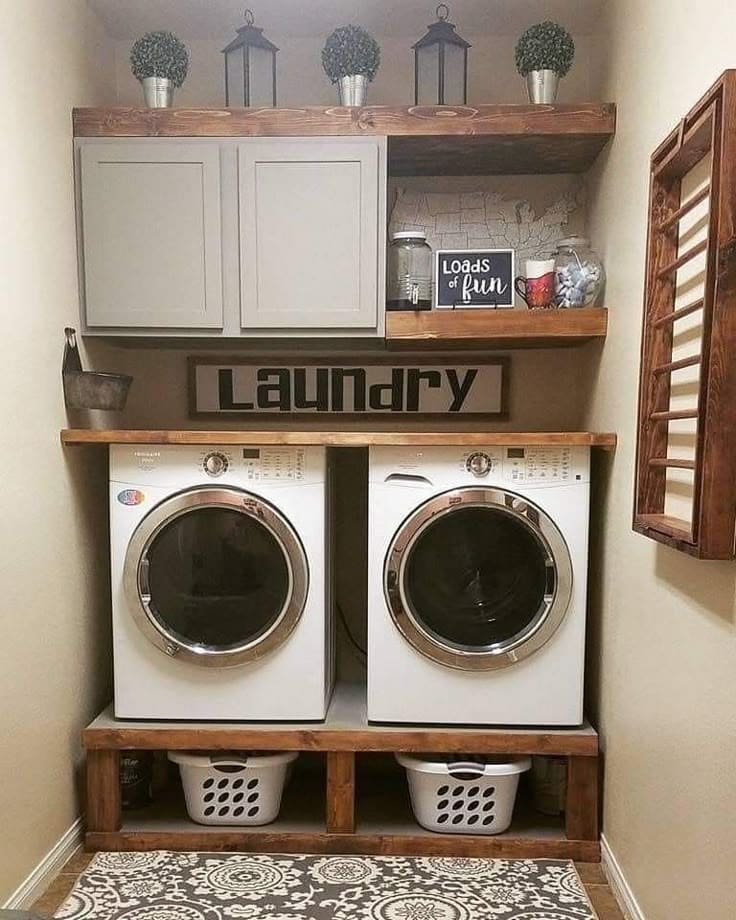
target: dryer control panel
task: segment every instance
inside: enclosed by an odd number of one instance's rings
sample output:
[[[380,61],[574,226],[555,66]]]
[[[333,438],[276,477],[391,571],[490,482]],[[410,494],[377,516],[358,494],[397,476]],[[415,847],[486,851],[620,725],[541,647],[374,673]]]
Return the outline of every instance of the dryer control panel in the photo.
[[[455,446],[399,447],[383,446],[370,448],[369,477],[371,482],[420,487],[453,488],[465,485],[508,487],[520,486],[571,485],[589,481],[590,448],[585,446],[557,445],[536,446],[526,444],[480,445],[465,448]]]
[[[563,482],[568,481],[573,477],[572,460],[572,452],[570,447],[528,447],[510,447],[504,449],[503,474],[504,480],[512,482]]]
[[[462,453],[461,469],[480,481],[489,477],[508,483],[534,483],[557,482],[562,483],[581,478],[575,474],[572,451],[570,447],[512,446],[473,450]]]

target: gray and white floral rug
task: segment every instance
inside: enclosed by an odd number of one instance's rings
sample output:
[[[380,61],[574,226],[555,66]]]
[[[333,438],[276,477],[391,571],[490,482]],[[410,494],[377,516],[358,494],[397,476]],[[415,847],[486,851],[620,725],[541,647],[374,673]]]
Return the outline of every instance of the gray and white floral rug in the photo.
[[[508,860],[498,859],[226,854],[157,852],[98,853],[81,876],[68,899],[55,916],[67,920],[282,920],[529,920],[596,920],[572,861],[559,860]]]

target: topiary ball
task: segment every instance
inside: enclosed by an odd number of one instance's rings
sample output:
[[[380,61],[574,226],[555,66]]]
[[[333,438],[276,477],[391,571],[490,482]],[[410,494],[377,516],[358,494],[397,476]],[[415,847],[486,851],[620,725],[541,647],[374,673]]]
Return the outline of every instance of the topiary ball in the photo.
[[[144,35],[133,44],[130,55],[130,60],[132,73],[139,81],[151,77],[169,78],[178,89],[183,83],[188,73],[189,57],[186,45],[172,33],[167,31],[153,31]]]
[[[560,77],[564,77],[569,71],[573,63],[575,48],[573,39],[569,32],[560,24],[550,21],[544,21],[528,28],[518,40],[515,51],[516,70],[524,77],[531,71],[548,69],[556,72]]]
[[[328,38],[322,51],[322,62],[324,70],[332,83],[336,83],[342,77],[357,74],[365,75],[369,82],[373,80],[380,63],[380,47],[374,38],[361,26],[348,25],[334,30]]]

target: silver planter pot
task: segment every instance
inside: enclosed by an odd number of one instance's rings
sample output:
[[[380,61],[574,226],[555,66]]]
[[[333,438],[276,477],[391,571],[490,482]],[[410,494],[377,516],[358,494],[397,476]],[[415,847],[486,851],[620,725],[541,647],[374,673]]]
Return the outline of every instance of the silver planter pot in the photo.
[[[363,74],[355,74],[342,77],[338,81],[340,104],[344,106],[362,106],[366,104],[368,83],[368,78]]]
[[[530,71],[526,76],[528,95],[531,103],[540,104],[551,104],[555,102],[558,90],[560,77],[556,71],[548,69]]]
[[[162,108],[173,106],[174,86],[172,79],[160,77],[149,77],[141,80],[144,95],[145,105],[151,108]]]

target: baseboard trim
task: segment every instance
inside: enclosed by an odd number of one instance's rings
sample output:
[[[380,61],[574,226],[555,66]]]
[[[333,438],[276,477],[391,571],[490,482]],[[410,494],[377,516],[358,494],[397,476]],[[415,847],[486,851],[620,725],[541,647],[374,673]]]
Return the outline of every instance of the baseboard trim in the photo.
[[[23,882],[16,889],[3,906],[7,909],[29,909],[34,902],[41,896],[62,868],[81,846],[83,839],[82,819],[78,818],[59,839]]]
[[[633,892],[611,847],[605,836],[601,834],[601,858],[602,868],[610,886],[611,890],[627,920],[646,920],[645,916],[635,897]]]

